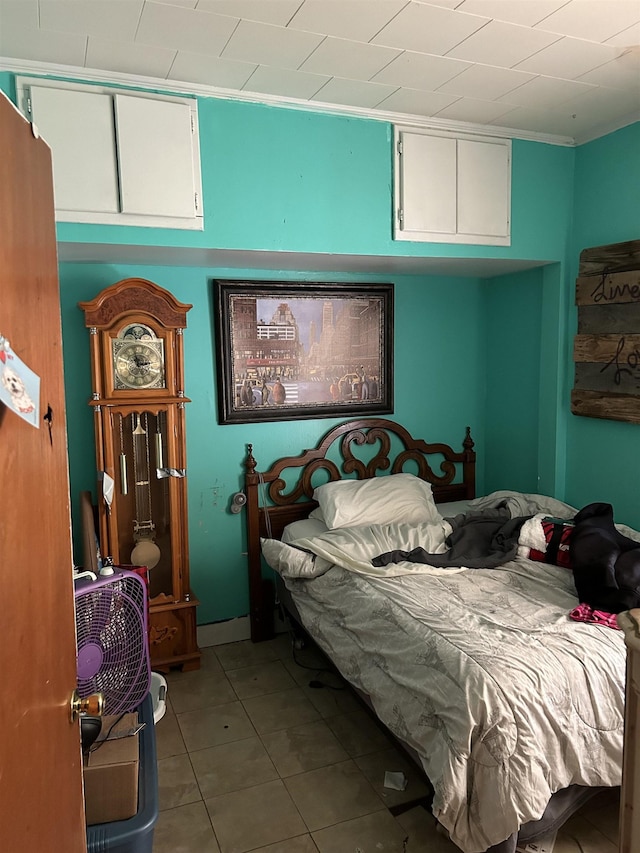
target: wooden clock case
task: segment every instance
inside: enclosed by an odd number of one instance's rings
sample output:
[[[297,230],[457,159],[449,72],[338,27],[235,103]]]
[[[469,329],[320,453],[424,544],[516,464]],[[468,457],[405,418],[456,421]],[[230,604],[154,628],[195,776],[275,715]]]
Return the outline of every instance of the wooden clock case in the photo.
[[[156,555],[158,564],[149,567],[149,637],[152,669],[165,672],[179,665],[183,670],[198,669],[201,660],[196,637],[196,608],[199,603],[190,592],[189,574],[185,420],[184,369],[183,334],[190,305],[180,303],[168,291],[147,280],[130,277],[105,289],[93,300],[80,303],[90,335],[93,395],[90,404],[94,410],[96,459],[98,475],[98,523],[101,555],[112,557],[115,565],[141,564],[132,553],[142,539]],[[164,343],[164,380],[161,387],[118,388],[114,362],[114,342],[125,329],[139,323],[149,329]],[[103,496],[112,478],[112,495],[110,504]]]

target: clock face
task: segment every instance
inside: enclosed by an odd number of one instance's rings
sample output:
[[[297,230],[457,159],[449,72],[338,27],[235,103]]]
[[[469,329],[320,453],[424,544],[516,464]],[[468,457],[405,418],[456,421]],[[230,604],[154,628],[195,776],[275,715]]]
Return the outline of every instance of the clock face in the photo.
[[[114,388],[118,390],[123,389],[152,389],[165,387],[164,358],[163,341],[159,339],[153,340],[133,339],[129,338],[124,340],[114,339],[112,344],[113,350]]]

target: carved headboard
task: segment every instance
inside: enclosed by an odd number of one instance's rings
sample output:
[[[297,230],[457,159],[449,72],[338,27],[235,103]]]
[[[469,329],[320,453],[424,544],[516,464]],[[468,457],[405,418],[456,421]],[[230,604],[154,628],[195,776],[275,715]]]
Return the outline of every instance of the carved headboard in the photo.
[[[307,517],[318,504],[312,499],[314,488],[322,483],[344,478],[365,479],[384,473],[394,474],[408,471],[431,483],[435,502],[469,499],[475,497],[475,460],[474,444],[467,426],[462,451],[457,452],[445,443],[430,443],[412,437],[404,427],[388,419],[369,418],[344,422],[327,432],[315,448],[303,450],[299,455],[281,457],[265,471],[258,472],[252,444],[248,444],[245,462],[245,491],[247,499],[247,520],[251,637],[254,642],[273,637],[273,614],[274,598],[272,581],[262,578],[260,537],[279,538],[287,524]],[[357,447],[364,447],[365,453],[355,453]]]

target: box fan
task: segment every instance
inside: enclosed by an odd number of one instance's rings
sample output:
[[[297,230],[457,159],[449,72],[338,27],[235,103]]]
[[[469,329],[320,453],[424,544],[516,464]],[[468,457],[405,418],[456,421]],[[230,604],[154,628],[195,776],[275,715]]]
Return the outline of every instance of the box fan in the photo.
[[[135,709],[145,698],[149,691],[151,678],[147,628],[147,592],[144,580],[137,573],[115,568],[110,576],[83,577],[75,581],[75,601],[77,640],[77,693],[82,698],[97,692],[104,694],[104,714],[119,714]]]

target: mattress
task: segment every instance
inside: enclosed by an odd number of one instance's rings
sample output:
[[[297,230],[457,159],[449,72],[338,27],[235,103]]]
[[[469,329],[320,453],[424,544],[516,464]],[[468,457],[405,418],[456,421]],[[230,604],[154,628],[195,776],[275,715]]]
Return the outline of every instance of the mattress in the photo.
[[[577,602],[572,575],[568,569],[519,557],[496,569],[432,569],[426,566],[389,576],[362,570],[380,543],[365,531],[361,557],[329,560],[340,552],[338,531],[320,533],[317,522],[291,550],[302,544],[302,563],[314,560],[315,571],[298,578],[287,564],[288,551],[265,548],[268,562],[283,575],[304,626],[349,682],[369,696],[376,713],[393,733],[417,752],[434,789],[433,813],[464,853],[479,853],[511,836],[522,825],[540,818],[552,794],[571,785],[614,786],[621,783],[625,669],[626,654],[622,633],[605,626],[573,622],[568,615]],[[384,535],[392,540],[395,529],[390,524]],[[350,549],[358,530],[349,532]]]

